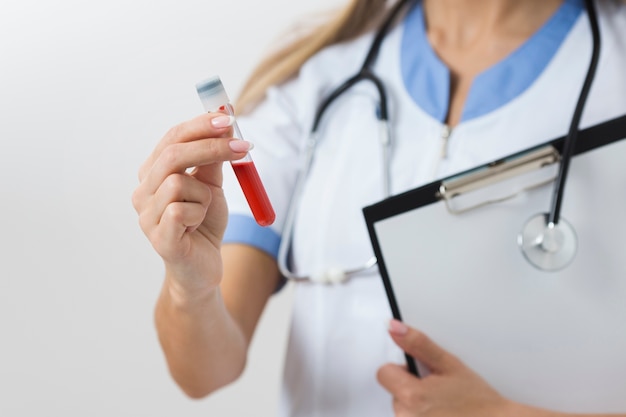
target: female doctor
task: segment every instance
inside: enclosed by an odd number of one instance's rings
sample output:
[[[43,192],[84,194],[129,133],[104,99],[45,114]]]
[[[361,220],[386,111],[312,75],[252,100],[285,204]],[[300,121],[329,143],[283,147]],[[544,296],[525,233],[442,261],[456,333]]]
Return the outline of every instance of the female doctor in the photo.
[[[400,416],[565,416],[560,412],[541,409],[503,396],[461,361],[418,330],[393,321],[377,268],[365,268],[338,285],[324,285],[313,281],[328,270],[360,269],[373,255],[360,209],[386,197],[538,144],[565,133],[589,63],[591,36],[583,0],[427,0],[409,2],[385,35],[370,69],[386,87],[393,142],[388,192],[377,139],[379,106],[377,89],[372,82],[359,82],[331,104],[320,121],[321,136],[297,206],[290,249],[290,273],[307,278],[297,285],[286,361],[281,410],[283,416],[367,417]],[[388,5],[382,0],[352,0],[334,19],[262,62],[252,75],[237,105],[239,125],[255,146],[252,154],[277,214],[276,222],[268,228],[256,225],[229,169],[222,173],[223,162],[240,159],[253,145],[232,138],[232,117],[219,113],[204,114],[175,126],[162,139],[140,169],[140,184],[132,196],[142,229],[165,263],[165,278],[155,312],[158,335],[173,378],[190,397],[203,397],[237,379],[243,371],[252,335],[268,299],[285,281],[276,262],[290,201],[302,163],[302,156],[319,102],[361,68]],[[595,1],[603,42],[597,74],[580,126],[596,123],[626,113],[626,6],[615,0]],[[432,373],[420,380],[403,366],[403,351],[420,360]]]

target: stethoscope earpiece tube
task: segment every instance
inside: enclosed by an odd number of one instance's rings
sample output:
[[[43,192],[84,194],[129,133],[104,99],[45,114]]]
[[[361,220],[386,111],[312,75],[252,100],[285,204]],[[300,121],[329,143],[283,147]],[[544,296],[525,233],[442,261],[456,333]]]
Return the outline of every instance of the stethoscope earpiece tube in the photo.
[[[372,67],[378,55],[380,48],[385,37],[401,11],[405,9],[405,7],[418,0],[399,0],[393,7],[393,9],[389,12],[388,16],[379,29],[373,41],[369,51],[361,67],[361,71],[368,70]]]
[[[357,73],[348,79],[328,95],[318,106],[306,146],[306,155],[302,170],[296,181],[296,183],[289,206],[283,230],[283,234],[278,254],[278,264],[280,272],[285,278],[297,281],[311,281],[328,284],[343,282],[353,275],[367,270],[376,265],[376,258],[372,256],[361,266],[343,270],[335,267],[308,276],[294,274],[289,267],[289,260],[291,252],[294,222],[303,190],[313,159],[318,140],[318,131],[322,118],[332,103],[345,92],[361,81],[370,81],[376,88],[379,98],[377,113],[380,127],[379,131],[383,153],[383,167],[384,176],[383,180],[384,196],[389,197],[391,191],[390,170],[390,156],[391,138],[389,130],[387,101],[386,90],[382,81],[373,73],[371,69],[379,53],[382,42],[401,12],[418,0],[399,0],[389,12],[385,20],[376,34],[364,61]]]
[[[582,87],[570,125],[568,134],[565,139],[561,156],[561,161],[559,170],[553,193],[553,198],[548,223],[555,225],[559,223],[561,207],[565,185],[567,179],[571,157],[574,149],[578,133],[580,121],[596,71],[598,65],[601,43],[599,26],[594,0],[585,0],[587,12],[590,23],[592,33],[593,43],[592,55],[587,74]]]

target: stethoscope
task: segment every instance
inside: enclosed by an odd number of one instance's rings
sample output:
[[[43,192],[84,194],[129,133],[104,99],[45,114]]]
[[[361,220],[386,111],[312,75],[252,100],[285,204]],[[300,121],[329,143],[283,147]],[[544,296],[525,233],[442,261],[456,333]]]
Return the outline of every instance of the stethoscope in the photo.
[[[400,13],[418,0],[400,0],[393,7],[375,35],[365,59],[359,71],[330,93],[318,106],[305,148],[303,168],[297,180],[287,214],[282,238],[278,254],[278,265],[281,273],[285,278],[296,281],[309,281],[328,284],[341,283],[358,274],[373,268],[378,262],[374,256],[361,265],[347,269],[331,267],[320,273],[309,275],[299,275],[292,272],[288,266],[292,243],[294,223],[304,185],[309,173],[319,139],[318,129],[327,110],[340,96],[362,81],[369,81],[374,85],[379,96],[377,116],[382,153],[384,198],[389,197],[391,192],[390,161],[392,142],[389,127],[386,89],[381,79],[373,73],[372,67],[379,53],[382,42]],[[587,73],[572,117],[568,133],[565,139],[559,169],[554,188],[552,202],[549,213],[540,213],[530,219],[524,226],[518,238],[518,242],[525,257],[530,263],[541,270],[550,271],[561,269],[568,265],[575,256],[577,248],[577,238],[572,226],[560,216],[562,201],[571,158],[577,136],[580,121],[595,74],[599,58],[600,42],[600,34],[597,16],[593,0],[584,0],[592,32],[593,44],[592,55]]]
[[[570,163],[578,134],[580,120],[596,71],[599,59],[601,41],[598,20],[593,0],[585,0],[586,9],[590,24],[593,42],[592,55],[588,69],[570,124],[569,130],[564,142],[560,165],[553,192],[552,202],[549,213],[539,213],[528,220],[518,237],[518,243],[522,252],[531,265],[545,271],[555,271],[563,269],[574,260],[577,250],[577,237],[572,225],[560,216],[562,201]]]

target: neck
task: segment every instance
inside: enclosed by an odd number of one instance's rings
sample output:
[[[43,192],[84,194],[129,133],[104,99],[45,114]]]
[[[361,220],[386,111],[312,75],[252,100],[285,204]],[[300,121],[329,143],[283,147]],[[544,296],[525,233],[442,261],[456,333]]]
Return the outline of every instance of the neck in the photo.
[[[487,37],[503,37],[525,39],[534,33],[557,9],[564,0],[424,0],[423,4],[429,36],[450,47],[464,47]]]

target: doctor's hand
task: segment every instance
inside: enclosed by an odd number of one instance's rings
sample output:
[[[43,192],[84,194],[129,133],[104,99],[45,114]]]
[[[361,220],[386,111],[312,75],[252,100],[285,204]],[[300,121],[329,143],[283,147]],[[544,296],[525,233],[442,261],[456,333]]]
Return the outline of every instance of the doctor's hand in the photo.
[[[377,375],[379,383],[393,395],[393,407],[396,417],[431,417],[450,417],[457,416],[472,417],[511,416],[516,414],[512,410],[516,404],[502,397],[479,376],[463,364],[460,360],[437,345],[424,334],[396,320],[391,320],[389,328],[389,332],[393,340],[402,350],[422,363],[430,370],[430,374],[420,379],[407,371],[406,367],[394,364],[386,364],[380,368]]]
[[[165,263],[167,275],[177,277],[177,281],[187,289],[212,288],[218,285],[222,272],[220,247],[227,220],[227,208],[222,188],[222,162],[243,158],[251,145],[247,142],[232,138],[232,117],[219,113],[202,115],[176,126],[168,131],[141,167],[139,173],[140,184],[133,193],[132,202],[138,214],[141,228]]]

